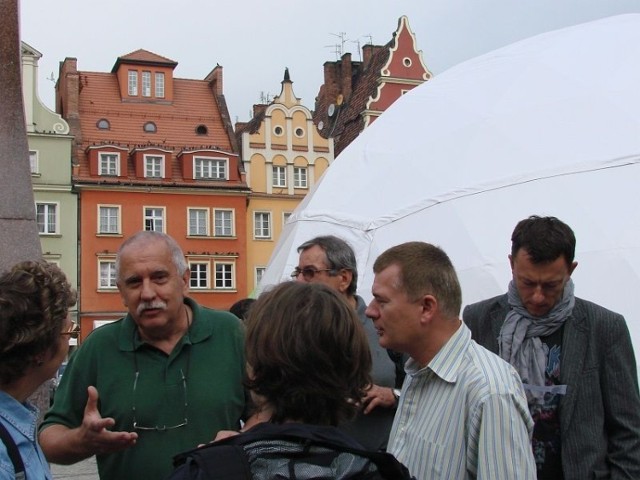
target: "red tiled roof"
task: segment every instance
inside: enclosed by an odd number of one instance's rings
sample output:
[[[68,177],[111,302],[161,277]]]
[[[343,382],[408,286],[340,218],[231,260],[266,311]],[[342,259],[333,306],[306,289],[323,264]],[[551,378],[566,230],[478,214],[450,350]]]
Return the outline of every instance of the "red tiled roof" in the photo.
[[[171,66],[175,68],[178,63],[172,60],[143,49],[139,49],[128,54],[118,57],[112,69],[112,73],[116,71],[120,63],[135,63],[139,64]]]
[[[129,144],[150,143],[180,148],[187,146],[215,145],[224,150],[233,151],[219,111],[216,99],[207,82],[199,80],[174,79],[174,102],[129,100],[121,100],[116,77],[112,74],[87,72],[79,72],[82,86],[80,96],[79,108],[83,138],[97,143],[107,141],[123,145]],[[144,124],[151,120],[157,125],[157,133],[144,133],[142,129]],[[110,122],[110,130],[99,130],[95,124],[103,117]],[[199,125],[205,125],[208,130],[208,136],[198,135],[195,128]]]
[[[107,73],[80,71],[79,111],[81,135],[81,144],[77,146],[77,157],[80,167],[77,180],[111,182],[112,180],[104,178],[96,179],[90,176],[86,152],[87,146],[109,144],[127,148],[129,152],[138,147],[153,146],[172,151],[171,180],[174,184],[184,181],[176,157],[179,152],[190,149],[210,149],[236,154],[235,138],[228,128],[227,108],[223,95],[216,95],[209,83],[205,80],[173,79],[173,102],[156,99],[121,99],[116,73]],[[243,187],[236,182],[198,182],[221,187],[234,188]],[[153,122],[157,128],[156,133],[144,133],[143,126],[148,122]],[[106,130],[97,129],[97,122],[102,119],[107,119],[111,127]],[[128,175],[135,178],[133,161],[129,158]],[[196,128],[203,125],[207,128],[207,135],[198,134]]]

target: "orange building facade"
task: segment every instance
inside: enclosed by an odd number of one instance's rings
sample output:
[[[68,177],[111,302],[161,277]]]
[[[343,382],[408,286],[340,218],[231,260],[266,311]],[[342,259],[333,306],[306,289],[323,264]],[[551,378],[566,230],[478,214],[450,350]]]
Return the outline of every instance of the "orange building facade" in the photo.
[[[175,62],[143,49],[118,58],[111,73],[77,71],[77,59],[68,58],[61,64],[59,81],[56,87],[56,108],[68,122],[75,139],[73,153],[73,186],[78,195],[79,209],[79,318],[83,337],[102,324],[120,317],[126,312],[116,287],[115,268],[116,251],[124,239],[141,230],[157,230],[171,235],[181,246],[191,269],[190,296],[202,305],[224,309],[247,295],[246,223],[248,188],[245,182],[222,89],[222,68],[217,66],[203,81],[173,78]]]

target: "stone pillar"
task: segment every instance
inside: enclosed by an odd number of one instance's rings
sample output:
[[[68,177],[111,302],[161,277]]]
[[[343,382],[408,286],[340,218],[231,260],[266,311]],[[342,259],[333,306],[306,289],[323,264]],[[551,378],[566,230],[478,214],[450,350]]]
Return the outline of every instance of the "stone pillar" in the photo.
[[[31,182],[29,155],[22,92],[18,0],[0,0],[0,79],[0,187],[0,271],[4,271],[20,261],[41,258],[41,247],[35,219],[34,199]],[[49,405],[48,383],[32,396],[32,400],[43,412]]]

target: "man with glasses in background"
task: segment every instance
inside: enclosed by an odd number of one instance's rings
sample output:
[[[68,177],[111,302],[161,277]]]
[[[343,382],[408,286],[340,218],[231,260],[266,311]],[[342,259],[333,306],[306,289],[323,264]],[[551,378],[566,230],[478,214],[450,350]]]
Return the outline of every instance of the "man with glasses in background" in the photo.
[[[358,273],[355,256],[352,248],[343,240],[334,236],[318,236],[298,246],[299,262],[291,276],[297,281],[324,284],[339,292],[356,311],[366,333],[372,356],[372,366],[371,375],[373,383],[362,401],[362,407],[354,421],[340,427],[355,438],[365,447],[373,451],[386,450],[388,438],[398,401],[399,392],[404,376],[402,354],[386,350],[379,345],[377,334],[372,322],[365,315],[366,304],[360,296],[356,295]]]
[[[117,288],[129,313],[126,317],[93,331],[71,358],[56,394],[52,408],[46,415],[40,431],[40,441],[44,452],[50,462],[69,465],[96,454],[100,478],[114,480],[164,478],[171,472],[173,455],[211,440],[219,430],[237,429],[245,404],[244,388],[242,382],[244,370],[242,323],[232,314],[203,307],[187,297],[190,272],[182,251],[174,239],[160,232],[143,231],[127,239],[118,250],[116,261]]]

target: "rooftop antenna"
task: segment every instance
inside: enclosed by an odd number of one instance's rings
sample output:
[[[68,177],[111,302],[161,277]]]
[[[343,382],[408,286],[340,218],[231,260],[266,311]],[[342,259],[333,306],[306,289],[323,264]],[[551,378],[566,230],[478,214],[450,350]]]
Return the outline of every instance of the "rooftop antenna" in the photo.
[[[339,50],[340,58],[344,53],[345,48],[345,44],[347,41],[346,36],[346,32],[340,32],[337,34],[332,33],[330,34],[337,37],[340,39]]]
[[[351,41],[349,42],[357,44],[357,49],[358,53],[359,61],[362,61],[362,53],[360,40],[358,39],[359,40]]]
[[[260,103],[262,104],[266,104],[270,103],[271,99],[271,95],[269,92],[261,91],[260,94]]]

